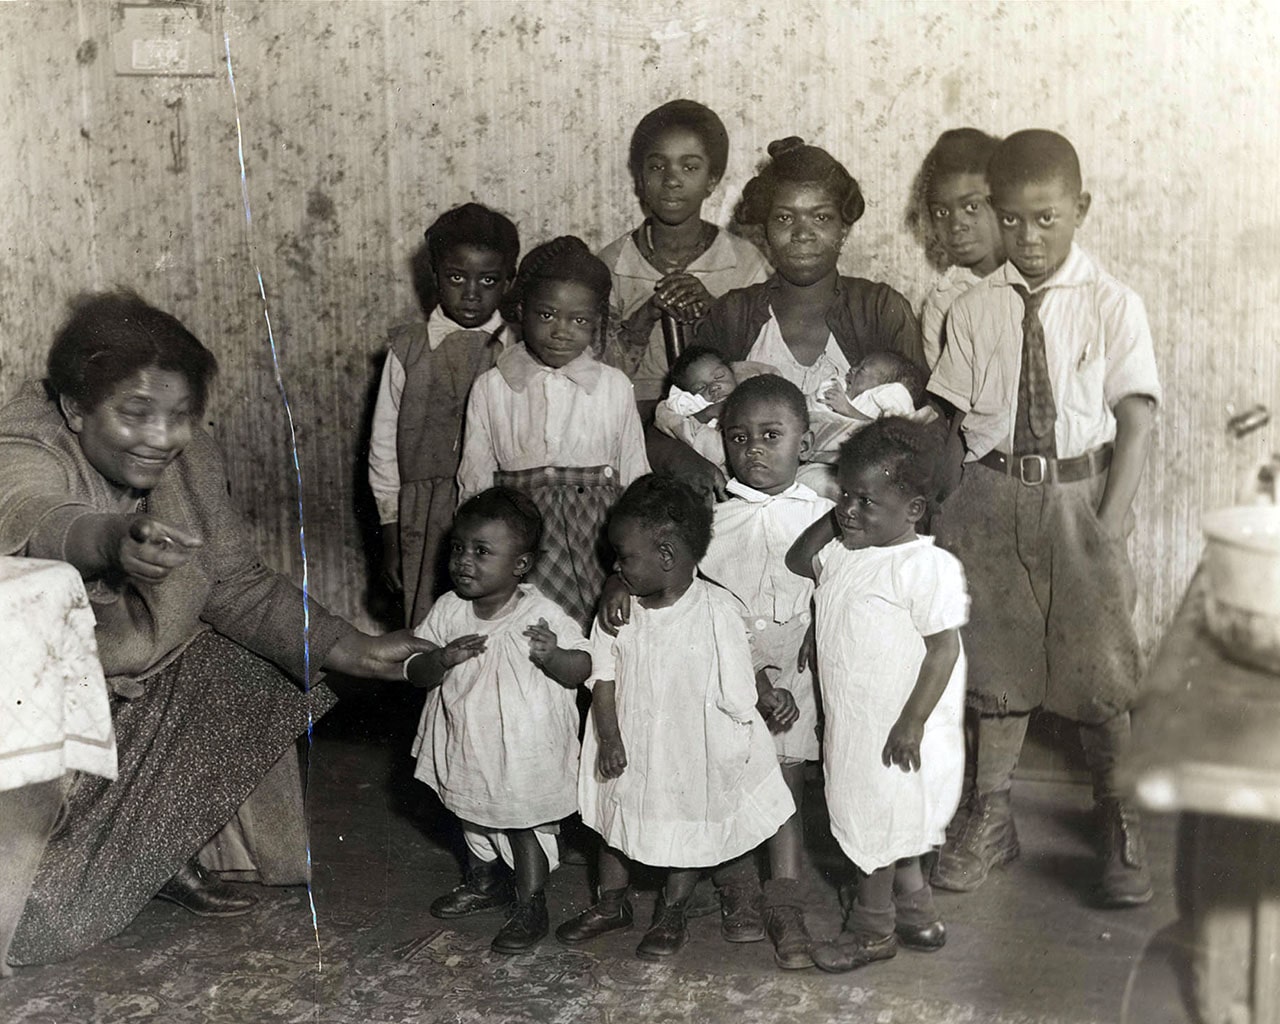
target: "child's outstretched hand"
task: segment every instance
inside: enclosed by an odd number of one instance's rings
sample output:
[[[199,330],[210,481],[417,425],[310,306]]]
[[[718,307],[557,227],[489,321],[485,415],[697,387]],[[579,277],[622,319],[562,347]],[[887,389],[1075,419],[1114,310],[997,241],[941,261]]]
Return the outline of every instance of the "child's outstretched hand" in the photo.
[[[758,693],[757,707],[771,732],[781,732],[789,728],[798,720],[799,711],[792,693],[784,688],[770,687]]]
[[[486,647],[487,637],[481,634],[469,634],[454,639],[442,648],[439,656],[441,665],[446,669],[454,667],[483,653]]]
[[[891,729],[882,754],[882,762],[886,768],[896,764],[905,772],[919,770],[921,763],[920,747],[923,733],[923,724],[912,718],[899,717]]]
[[[627,759],[624,745],[620,736],[610,737],[600,736],[597,762],[597,767],[600,774],[607,779],[619,777],[627,766]]]
[[[558,648],[558,638],[556,633],[551,630],[545,618],[540,618],[536,624],[530,624],[522,634],[529,638],[530,659],[536,666],[543,667],[545,663]]]
[[[609,636],[616,636],[621,628],[629,622],[631,606],[631,596],[625,585],[616,573],[608,577],[603,586],[597,614],[597,623]]]

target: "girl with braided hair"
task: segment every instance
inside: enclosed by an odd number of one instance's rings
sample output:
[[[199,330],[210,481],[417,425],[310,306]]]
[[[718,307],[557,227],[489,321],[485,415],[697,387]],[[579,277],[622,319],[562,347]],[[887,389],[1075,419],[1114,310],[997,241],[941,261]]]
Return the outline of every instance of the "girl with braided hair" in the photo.
[[[603,528],[608,510],[623,487],[650,470],[630,380],[621,371],[598,362],[593,355],[607,314],[611,283],[609,269],[575,236],[562,236],[530,250],[520,264],[511,294],[524,343],[505,350],[493,368],[478,378],[468,401],[458,482],[461,501],[494,485],[523,491],[535,501],[544,520],[543,544],[528,579],[584,627],[591,619],[605,574]]]

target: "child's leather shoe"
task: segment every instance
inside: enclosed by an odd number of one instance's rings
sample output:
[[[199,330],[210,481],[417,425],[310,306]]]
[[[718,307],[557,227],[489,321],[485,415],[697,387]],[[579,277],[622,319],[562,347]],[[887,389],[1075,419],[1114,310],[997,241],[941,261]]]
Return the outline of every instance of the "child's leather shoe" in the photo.
[[[951,891],[966,892],[975,890],[983,884],[992,868],[1009,863],[1020,855],[1020,847],[1010,807],[1010,793],[1006,790],[975,795],[972,807],[958,837],[945,845],[939,856],[931,877],[933,886]]]
[[[763,915],[765,930],[774,947],[775,964],[784,969],[804,969],[814,966],[810,951],[812,939],[806,927],[803,912],[803,901],[798,881],[791,879],[770,879],[764,886],[765,901]]]
[[[528,900],[516,900],[505,923],[491,943],[491,950],[500,953],[514,954],[531,948],[547,935],[549,927],[545,893],[541,891],[530,896]]]
[[[688,941],[687,918],[684,900],[668,903],[663,892],[658,898],[652,924],[637,947],[636,956],[646,960],[659,960],[672,955],[679,951]]]
[[[761,941],[765,938],[763,914],[763,895],[758,884],[726,884],[720,888],[721,910],[721,933],[726,941],[734,943],[747,943]]]
[[[874,962],[893,958],[897,951],[897,939],[893,933],[883,936],[876,936],[861,932],[846,931],[841,932],[834,941],[815,944],[811,950],[812,960],[821,970],[833,973],[847,972]]]
[[[1153,890],[1150,876],[1145,864],[1145,853],[1137,816],[1131,807],[1117,799],[1111,798],[1099,801],[1096,811],[1100,831],[1099,844],[1100,876],[1094,895],[1095,903],[1103,908],[1120,909],[1142,905],[1152,900]]]
[[[572,946],[587,942],[611,931],[631,928],[634,918],[633,909],[625,888],[601,892],[597,902],[573,918],[561,924],[556,930],[556,939],[563,944]]]
[[[433,917],[443,919],[454,919],[504,907],[512,900],[511,882],[496,861],[491,863],[478,865],[466,874],[463,883],[431,903],[429,910]]]

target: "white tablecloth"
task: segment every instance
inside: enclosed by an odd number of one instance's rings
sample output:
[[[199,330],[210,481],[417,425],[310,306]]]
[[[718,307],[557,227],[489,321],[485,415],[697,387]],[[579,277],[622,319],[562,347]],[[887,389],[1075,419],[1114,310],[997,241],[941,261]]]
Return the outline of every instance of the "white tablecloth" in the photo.
[[[67,563],[0,556],[0,791],[58,778],[68,771],[83,771],[114,779],[117,773],[116,749],[108,696],[94,636],[95,619],[78,572]]]

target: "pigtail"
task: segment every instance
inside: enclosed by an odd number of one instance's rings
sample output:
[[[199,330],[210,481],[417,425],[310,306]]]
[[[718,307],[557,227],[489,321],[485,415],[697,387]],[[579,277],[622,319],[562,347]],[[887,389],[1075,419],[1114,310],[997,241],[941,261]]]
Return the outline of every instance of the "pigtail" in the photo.
[[[574,282],[587,287],[598,297],[602,323],[607,319],[612,280],[607,266],[595,256],[581,239],[570,235],[555,238],[529,251],[519,265],[513,286],[508,294],[508,303],[513,312],[524,302],[532,289],[538,282],[550,280]]]

